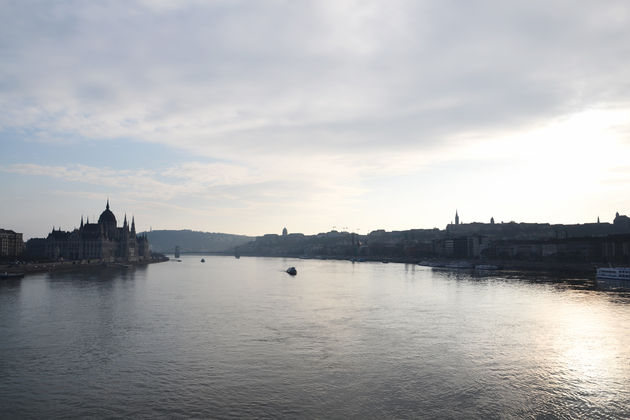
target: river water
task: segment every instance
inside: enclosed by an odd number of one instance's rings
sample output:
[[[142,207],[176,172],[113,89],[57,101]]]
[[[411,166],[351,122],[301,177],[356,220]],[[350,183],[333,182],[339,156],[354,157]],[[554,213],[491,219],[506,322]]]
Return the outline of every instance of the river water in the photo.
[[[475,275],[469,272],[436,271],[413,265],[288,259],[208,257],[203,265],[198,256],[184,256],[181,262],[156,263],[147,267],[26,276],[23,280],[0,281],[0,416],[10,418],[130,417],[139,418],[181,417],[244,418],[488,418],[539,417],[630,418],[630,294],[597,289],[593,282],[536,276]],[[282,271],[295,265],[299,274],[293,278]]]

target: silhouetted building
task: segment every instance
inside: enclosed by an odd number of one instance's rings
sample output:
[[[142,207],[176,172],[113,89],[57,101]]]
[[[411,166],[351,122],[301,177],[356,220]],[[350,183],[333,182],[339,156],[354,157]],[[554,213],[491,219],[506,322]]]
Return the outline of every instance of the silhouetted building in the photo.
[[[127,262],[140,261],[146,261],[150,259],[150,253],[148,239],[144,236],[137,236],[134,217],[130,226],[125,215],[122,227],[118,227],[116,218],[109,208],[109,199],[106,208],[101,214],[97,223],[89,223],[89,218],[85,224],[82,217],[79,228],[69,232],[54,229],[43,242],[43,255],[41,255],[42,241],[28,242],[28,254],[33,257],[44,257],[49,259],[82,260],[101,260],[106,262],[123,261]]]
[[[23,251],[23,244],[22,233],[18,233],[11,230],[0,229],[0,257],[16,257],[21,255]]]
[[[620,235],[612,235],[604,239],[602,251],[605,262],[621,264],[625,265],[630,264],[630,234],[622,234]]]
[[[630,219],[629,217],[625,215],[620,215],[617,211],[613,224],[618,231],[626,231],[630,230]]]
[[[47,239],[43,238],[31,238],[26,242],[24,255],[28,258],[35,259],[46,258],[46,249]]]
[[[279,256],[336,257],[353,258],[361,256],[376,259],[398,258],[407,260],[431,258],[486,259],[515,260],[541,262],[545,261],[567,263],[609,262],[630,264],[630,218],[617,214],[612,224],[604,222],[566,225],[543,223],[496,223],[493,216],[488,223],[462,223],[457,210],[454,223],[447,224],[446,229],[415,229],[400,231],[375,230],[366,235],[335,231],[306,236],[299,234],[268,234],[237,248],[241,255]]]
[[[287,236],[288,234],[287,228],[285,226],[282,231],[282,236]]]

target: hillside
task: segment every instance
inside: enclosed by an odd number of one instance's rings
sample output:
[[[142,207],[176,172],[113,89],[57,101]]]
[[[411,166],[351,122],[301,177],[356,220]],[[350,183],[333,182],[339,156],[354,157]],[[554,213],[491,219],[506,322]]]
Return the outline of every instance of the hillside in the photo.
[[[180,247],[181,252],[232,252],[236,246],[242,245],[252,241],[255,237],[220,233],[215,233],[185,230],[155,230],[142,233],[147,235],[152,251],[166,253],[173,253],[176,245]]]

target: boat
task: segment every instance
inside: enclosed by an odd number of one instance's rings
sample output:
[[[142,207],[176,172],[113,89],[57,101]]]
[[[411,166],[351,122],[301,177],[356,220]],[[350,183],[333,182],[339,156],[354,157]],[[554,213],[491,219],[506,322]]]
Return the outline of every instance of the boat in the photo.
[[[205,259],[203,257],[200,262],[203,263],[205,263]]]
[[[630,282],[630,267],[606,267],[604,268],[598,268],[596,273],[597,275],[597,279],[615,280],[619,280],[626,281]]]
[[[291,274],[289,275],[295,276],[297,273],[297,271],[295,267],[289,267],[286,271],[286,273]]]
[[[0,279],[19,279],[24,277],[24,273],[13,273],[3,272],[5,273],[0,273]]]

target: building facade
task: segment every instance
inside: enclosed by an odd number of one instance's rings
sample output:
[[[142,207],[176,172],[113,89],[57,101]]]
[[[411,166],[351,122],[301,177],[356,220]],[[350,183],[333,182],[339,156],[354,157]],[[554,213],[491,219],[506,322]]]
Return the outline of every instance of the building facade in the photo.
[[[0,229],[0,257],[16,257],[21,255],[23,250],[23,240],[22,233],[18,233],[11,230]]]
[[[53,230],[44,240],[37,240],[32,243],[38,246],[39,253],[43,252],[45,258],[55,260],[99,260],[105,262],[113,262],[117,261],[126,262],[147,261],[151,258],[148,240],[146,236],[140,236],[136,234],[134,217],[129,225],[125,216],[122,227],[118,227],[116,217],[110,209],[108,199],[106,208],[101,214],[97,223],[90,223],[88,218],[85,224],[82,217],[79,228],[72,231]]]

